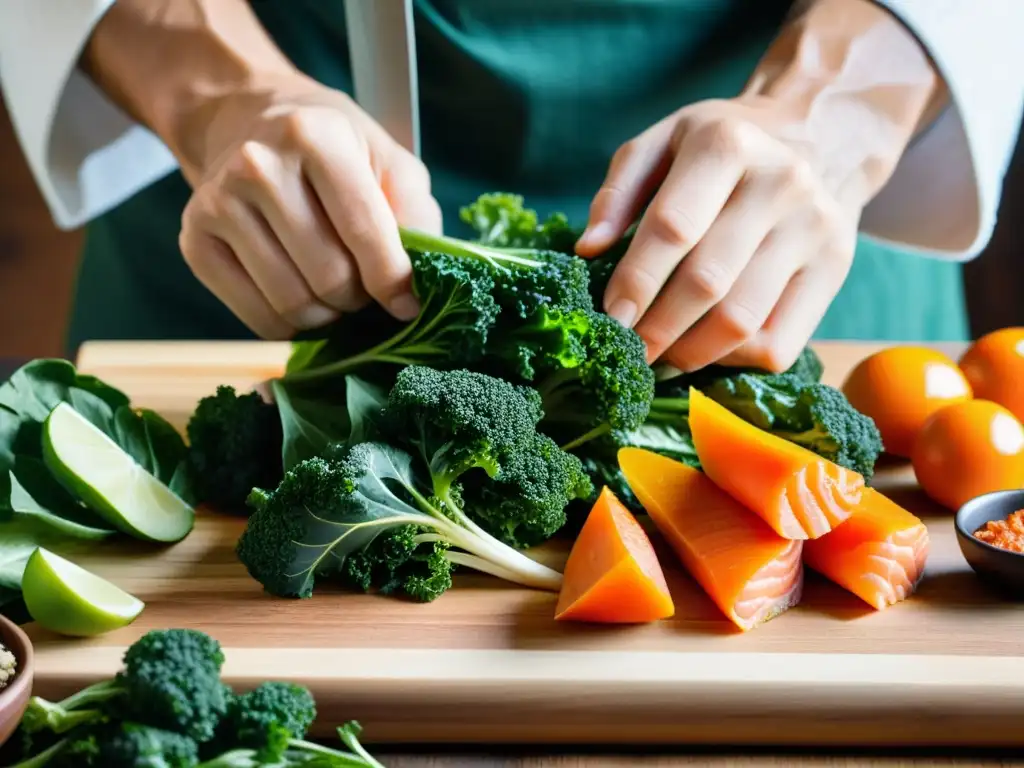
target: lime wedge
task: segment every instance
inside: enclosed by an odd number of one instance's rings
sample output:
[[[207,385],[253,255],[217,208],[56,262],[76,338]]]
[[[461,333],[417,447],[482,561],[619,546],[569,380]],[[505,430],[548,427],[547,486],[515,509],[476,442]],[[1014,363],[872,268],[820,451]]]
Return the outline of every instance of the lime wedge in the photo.
[[[192,529],[194,522],[194,510],[164,484],[140,465],[105,434],[68,404],[62,402],[51,411],[43,426],[43,458],[51,473],[77,497],[119,530],[140,539],[161,542],[175,542],[184,538]]]
[[[113,584],[58,555],[40,547],[35,550],[28,560],[22,579],[23,599],[32,618],[45,628],[64,635],[83,637],[98,635],[126,626],[133,622],[143,610],[144,603]]]

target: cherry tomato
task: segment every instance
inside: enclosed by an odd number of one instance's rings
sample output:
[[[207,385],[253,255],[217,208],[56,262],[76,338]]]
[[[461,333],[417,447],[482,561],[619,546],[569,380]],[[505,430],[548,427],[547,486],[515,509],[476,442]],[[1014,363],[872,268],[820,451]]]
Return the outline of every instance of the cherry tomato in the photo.
[[[993,401],[1007,408],[1020,420],[1024,421],[1024,328],[1014,327],[992,332],[975,341],[961,358],[959,364],[971,385],[975,397]]]
[[[989,401],[975,399],[945,407],[931,416],[917,435],[912,452],[912,465],[919,484],[931,499],[954,511],[971,499],[989,492],[1024,488],[1024,426],[1008,409]]]
[[[953,360],[939,351],[923,347],[899,346],[886,349],[867,357],[854,368],[841,389],[854,407],[874,420],[880,432],[886,453],[909,458],[917,433],[929,416],[945,406],[972,399],[972,391],[968,380]]]

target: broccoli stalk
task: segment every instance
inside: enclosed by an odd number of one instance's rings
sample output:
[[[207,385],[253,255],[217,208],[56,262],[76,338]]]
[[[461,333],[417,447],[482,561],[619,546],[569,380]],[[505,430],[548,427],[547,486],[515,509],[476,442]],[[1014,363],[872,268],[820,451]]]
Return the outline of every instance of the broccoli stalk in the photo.
[[[236,547],[240,560],[268,592],[281,596],[309,597],[317,577],[351,576],[350,559],[372,549],[380,535],[404,528],[410,536],[408,551],[424,545],[433,546],[431,576],[414,597],[436,597],[449,583],[440,562],[464,566],[527,586],[558,591],[562,575],[515,549],[548,538],[565,523],[565,508],[572,500],[587,497],[593,490],[578,459],[560,450],[552,440],[535,431],[541,415],[539,395],[532,390],[484,374],[413,366],[399,373],[382,416],[382,428],[391,443],[367,442],[339,449],[339,456],[315,457],[293,467],[274,491],[255,490],[251,500],[256,509]],[[365,576],[365,567],[354,568]]]

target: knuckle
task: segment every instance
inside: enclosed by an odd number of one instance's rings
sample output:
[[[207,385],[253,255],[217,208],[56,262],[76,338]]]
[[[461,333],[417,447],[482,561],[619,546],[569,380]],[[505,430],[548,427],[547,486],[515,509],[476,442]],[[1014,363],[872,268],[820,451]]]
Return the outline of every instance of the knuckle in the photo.
[[[310,129],[308,113],[300,109],[289,112],[281,118],[282,136],[288,144],[294,147],[304,148],[310,144]]]
[[[656,237],[672,247],[686,249],[694,244],[696,227],[691,218],[678,209],[663,204],[652,208],[647,215],[650,227]]]
[[[717,321],[728,335],[735,341],[745,341],[751,338],[761,329],[761,318],[750,308],[742,304],[733,302],[720,306],[715,312]]]
[[[633,295],[645,297],[654,297],[661,287],[661,283],[644,265],[638,264],[621,269],[621,285],[627,295]]]
[[[778,173],[778,185],[783,192],[790,192],[798,194],[806,194],[816,190],[816,181],[814,172],[809,162],[802,158],[794,158],[794,160],[783,167]]]
[[[726,294],[730,286],[729,276],[721,266],[714,262],[704,263],[695,260],[689,264],[684,263],[683,270],[683,277],[692,293],[700,300],[711,303],[719,302]]]
[[[637,156],[640,151],[640,146],[641,142],[639,137],[634,137],[619,146],[612,156],[612,166],[619,167],[627,163],[633,158]]]
[[[707,123],[701,127],[702,138],[710,151],[720,156],[744,155],[750,140],[750,130],[746,123],[734,119],[722,118]]]
[[[238,149],[231,163],[230,168],[231,175],[238,181],[247,184],[260,185],[268,179],[266,151],[264,147],[255,141],[246,141]]]
[[[346,301],[353,294],[352,285],[355,272],[348,259],[335,259],[325,273],[313,282],[315,296],[333,306]]]

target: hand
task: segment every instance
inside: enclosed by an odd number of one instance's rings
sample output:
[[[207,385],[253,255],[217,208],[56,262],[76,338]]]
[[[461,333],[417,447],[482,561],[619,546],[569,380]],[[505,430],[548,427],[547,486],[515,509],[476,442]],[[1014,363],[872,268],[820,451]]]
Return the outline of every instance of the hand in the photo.
[[[289,339],[299,330],[322,326],[344,312],[354,312],[373,298],[399,319],[411,319],[419,310],[410,286],[411,265],[399,238],[398,224],[440,233],[441,211],[431,192],[429,175],[423,163],[397,143],[347,96],[297,74],[266,78],[255,88],[233,93],[197,115],[188,130],[197,163],[182,166],[194,189],[183,215],[180,242],[182,254],[197,278],[256,334],[267,339]]]
[[[582,256],[597,253],[622,234],[650,198],[632,244],[610,281],[605,298],[606,311],[637,331],[647,344],[650,361],[661,359],[686,372],[714,362],[780,371],[790,366],[807,342],[846,278],[853,259],[859,215],[867,199],[859,185],[826,177],[791,120],[774,99],[749,98],[726,101],[707,101],[683,108],[626,144],[615,154],[604,184],[592,203],[590,225],[577,247]]]

